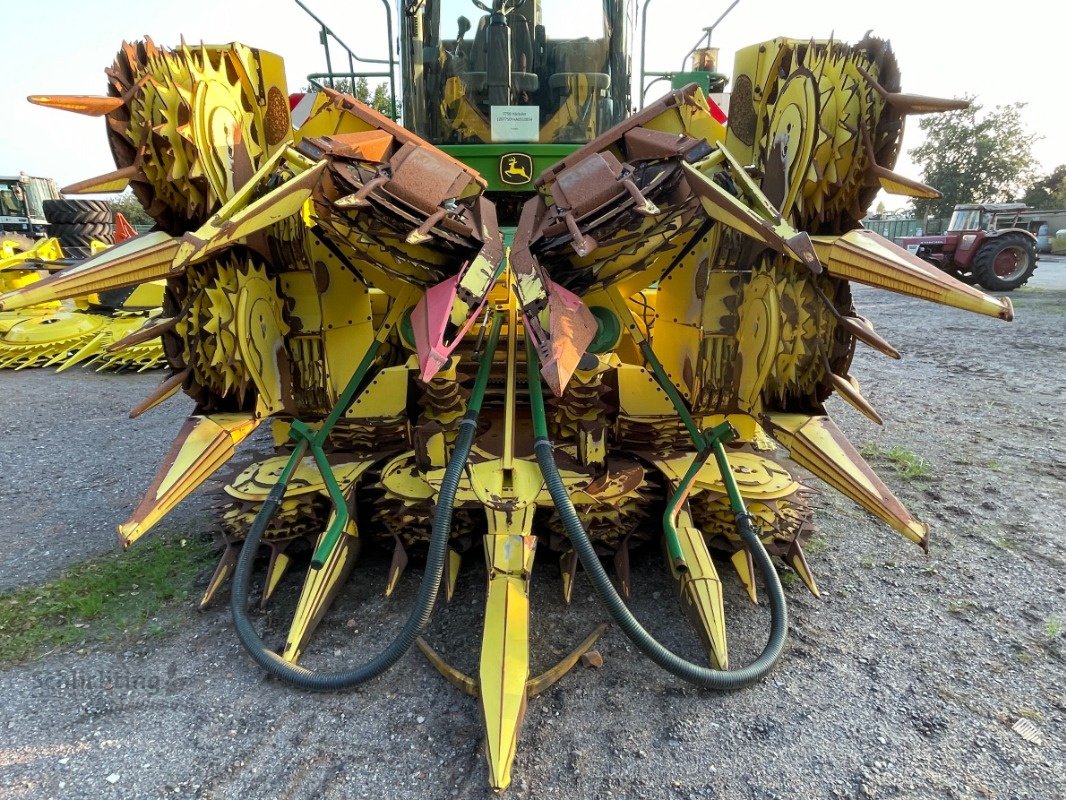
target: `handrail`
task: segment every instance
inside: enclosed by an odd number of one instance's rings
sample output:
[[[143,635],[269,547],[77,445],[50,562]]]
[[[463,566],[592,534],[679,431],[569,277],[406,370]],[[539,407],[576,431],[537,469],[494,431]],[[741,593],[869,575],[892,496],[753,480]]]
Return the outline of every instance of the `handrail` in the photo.
[[[392,117],[397,118],[396,71],[400,65],[394,49],[392,6],[389,0],[381,0],[386,12],[388,51],[388,59],[367,58],[359,56],[319,17],[301,0],[295,0],[296,4],[308,14],[320,27],[320,42],[324,47],[326,62],[326,72],[309,74],[308,78],[313,84],[322,85],[318,79],[326,79],[329,83],[329,88],[335,88],[335,78],[366,78],[387,77],[389,82],[390,98]],[[334,72],[332,64],[332,58],[329,41],[331,37],[347,54],[349,72]],[[363,64],[383,64],[389,66],[389,72],[375,71],[356,71],[356,62]]]
[[[676,73],[670,72],[650,71],[646,70],[646,50],[647,12],[652,0],[644,0],[641,11],[641,42],[639,88],[639,108],[643,108],[647,92],[659,81],[672,79]],[[738,4],[741,0],[734,0],[711,26],[703,28],[703,34],[694,46],[683,57],[680,71],[684,71],[687,60],[702,44],[709,47],[713,31]],[[650,83],[646,83],[648,77],[655,78]]]

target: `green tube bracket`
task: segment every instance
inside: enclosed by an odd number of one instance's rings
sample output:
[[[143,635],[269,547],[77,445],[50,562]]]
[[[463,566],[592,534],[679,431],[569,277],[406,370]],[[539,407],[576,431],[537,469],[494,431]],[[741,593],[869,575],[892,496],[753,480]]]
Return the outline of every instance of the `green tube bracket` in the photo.
[[[334,509],[331,523],[313,555],[311,562],[312,569],[321,569],[351,520],[347,501],[326,456],[324,447],[334,426],[347,411],[360,391],[382,345],[410,304],[411,294],[405,293],[396,298],[393,306],[370,344],[330,413],[319,425],[313,427],[295,418],[290,424],[289,435],[296,445],[263,506],[269,506],[268,518],[272,516],[305,453],[309,451],[323,480]]]
[[[641,340],[638,345],[656,380],[667,395],[689,433],[698,450],[702,450],[707,446],[703,434],[687,408],[683,399],[654,353],[650,343],[646,340]]]
[[[334,509],[331,523],[312,557],[311,569],[319,569],[323,566],[339,540],[350,519],[347,501],[328,462],[323,448],[334,426],[353,401],[377,355],[381,342],[376,338],[371,344],[328,417],[315,430],[299,420],[293,420],[288,431],[293,441],[305,443],[324,482]],[[294,469],[294,460],[298,461],[297,454],[301,452],[301,448],[296,448],[282,476],[287,484],[291,478],[290,466]]]
[[[707,431],[700,433],[706,444],[695,456],[691,464],[669,500],[663,518],[664,533],[668,551],[676,569],[684,572],[687,568],[679,544],[679,536],[676,525],[680,507],[687,499],[697,475],[713,454],[718,458],[718,464],[732,504],[735,496],[740,503],[741,513],[746,513],[722,445],[734,439],[738,433],[729,422],[724,422]],[[734,514],[738,513],[733,505]]]

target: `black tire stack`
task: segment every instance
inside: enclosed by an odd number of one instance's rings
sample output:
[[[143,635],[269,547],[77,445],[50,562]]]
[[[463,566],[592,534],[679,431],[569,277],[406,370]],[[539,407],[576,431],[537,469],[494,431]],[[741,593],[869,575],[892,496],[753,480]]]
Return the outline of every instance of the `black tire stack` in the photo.
[[[105,201],[93,200],[56,199],[44,201],[43,208],[45,217],[49,224],[50,234],[58,239],[65,256],[69,258],[80,259],[87,258],[90,254],[91,242],[95,240],[105,244],[114,244],[114,218],[110,204]]]

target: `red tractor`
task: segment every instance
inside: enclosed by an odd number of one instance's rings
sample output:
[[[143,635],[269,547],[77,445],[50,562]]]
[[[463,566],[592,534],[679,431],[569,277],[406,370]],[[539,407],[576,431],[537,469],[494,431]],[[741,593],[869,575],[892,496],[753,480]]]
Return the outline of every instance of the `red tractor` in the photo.
[[[1008,203],[1004,204],[969,204],[956,206],[947,230],[944,235],[904,237],[897,241],[912,253],[968,284],[978,284],[990,291],[1009,291],[1024,285],[1036,268],[1037,252],[1037,239],[1029,230],[1017,226],[1017,216],[1028,208],[1024,204]]]

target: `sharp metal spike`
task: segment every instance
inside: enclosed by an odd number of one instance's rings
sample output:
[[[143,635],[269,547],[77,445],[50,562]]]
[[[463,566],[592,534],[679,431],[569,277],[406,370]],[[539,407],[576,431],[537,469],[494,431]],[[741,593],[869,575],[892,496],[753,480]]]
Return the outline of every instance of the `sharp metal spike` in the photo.
[[[732,554],[731,561],[738,576],[745,588],[752,603],[758,603],[756,586],[754,576],[755,572],[754,567],[753,558],[751,554],[745,547]]]
[[[897,92],[889,92],[865,69],[856,62],[855,66],[876,93],[898,112],[906,115],[948,112],[968,108],[971,101],[961,99],[938,98]]]
[[[872,421],[879,425],[883,425],[883,420],[866,398],[862,395],[856,381],[850,377],[844,377],[834,373],[823,350],[822,356],[827,375],[834,388],[842,398]]]
[[[937,199],[943,196],[937,189],[878,165],[872,164],[870,172],[871,176],[882,189],[891,194],[923,199]]]
[[[79,95],[31,95],[26,99],[32,104],[71,112],[92,117],[100,117],[117,110],[123,106],[125,101],[120,97]]]
[[[241,543],[229,543],[225,549],[213,575],[199,603],[199,610],[205,610],[212,601],[218,591],[235,569],[241,548]]]
[[[796,573],[815,597],[820,599],[820,592],[810,569],[803,550],[797,539],[792,543],[785,558]]]
[[[386,587],[384,592],[386,597],[390,597],[398,584],[398,582],[408,563],[408,557],[403,544],[399,536],[396,536],[392,559],[388,573]]]
[[[450,602],[453,599],[462,562],[462,556],[454,550],[449,549],[448,554],[446,582],[445,586],[446,594],[446,600]]]
[[[173,317],[158,317],[146,320],[141,326],[126,336],[111,344],[106,348],[106,352],[111,353],[118,352],[161,336],[175,327],[182,316],[177,315]]]
[[[901,93],[889,93],[886,98],[889,105],[902,114],[908,115],[949,112],[966,109],[971,105],[969,101],[962,99],[941,98]]]
[[[82,194],[119,193],[128,188],[130,179],[134,177],[140,169],[139,162],[117,170],[77,182],[61,189],[61,194]]]
[[[129,418],[134,419],[175,394],[181,387],[184,381],[191,373],[191,368],[187,368],[173,374],[162,382],[156,389],[129,412]]]
[[[578,558],[575,551],[572,549],[565,552],[560,558],[560,570],[561,574],[563,599],[566,604],[570,604],[574,587],[578,565]]]
[[[877,334],[869,320],[857,315],[839,315],[838,322],[860,341],[872,348],[894,359],[901,359],[901,354],[886,340]]]
[[[266,575],[264,579],[264,586],[260,601],[260,609],[264,609],[275,592],[280,582],[291,562],[291,558],[285,552],[292,540],[269,542],[271,553]]]
[[[615,550],[614,557],[614,563],[615,575],[620,595],[626,599],[631,598],[632,586],[628,541],[628,537],[625,537]]]

